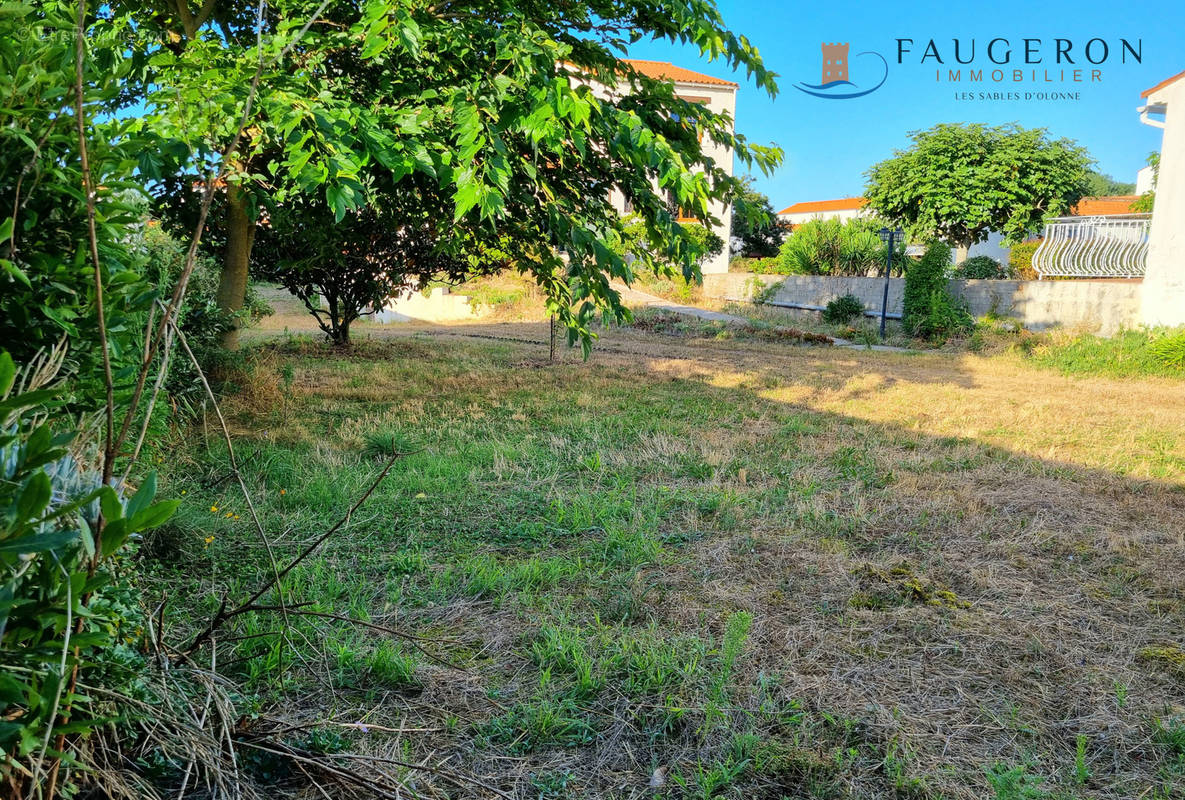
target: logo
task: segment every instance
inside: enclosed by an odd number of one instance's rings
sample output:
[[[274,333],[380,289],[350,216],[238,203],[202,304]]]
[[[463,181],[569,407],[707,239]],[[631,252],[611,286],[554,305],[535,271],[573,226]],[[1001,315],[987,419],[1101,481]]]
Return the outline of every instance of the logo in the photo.
[[[887,60],[879,53],[872,51],[865,51],[856,54],[855,59],[864,59],[859,62],[862,69],[870,64],[875,64],[874,60],[863,57],[873,56],[881,62],[881,74],[879,82],[869,88],[861,90],[861,85],[867,85],[867,81],[860,85],[850,80],[849,43],[821,43],[822,56],[821,83],[816,85],[801,83],[795,84],[796,89],[816,97],[839,100],[856,98],[867,95],[877,90],[885,83],[888,73]]]

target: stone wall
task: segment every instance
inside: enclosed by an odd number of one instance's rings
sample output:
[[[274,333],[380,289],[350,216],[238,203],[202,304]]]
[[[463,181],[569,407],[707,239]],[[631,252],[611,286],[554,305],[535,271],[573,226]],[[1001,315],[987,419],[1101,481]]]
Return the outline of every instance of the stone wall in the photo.
[[[1105,335],[1140,325],[1141,282],[1137,280],[1058,280],[1042,281],[973,280],[949,282],[951,291],[965,300],[976,318],[990,312],[1015,318],[1027,329],[1040,330],[1055,326],[1091,328]],[[780,284],[769,302],[798,308],[821,309],[832,299],[848,294],[857,296],[869,310],[879,314],[884,286],[884,278],[758,275],[746,273],[704,275],[704,292],[710,298],[740,301],[750,301],[756,290]],[[889,282],[888,314],[898,318],[902,309],[904,279],[892,278]]]

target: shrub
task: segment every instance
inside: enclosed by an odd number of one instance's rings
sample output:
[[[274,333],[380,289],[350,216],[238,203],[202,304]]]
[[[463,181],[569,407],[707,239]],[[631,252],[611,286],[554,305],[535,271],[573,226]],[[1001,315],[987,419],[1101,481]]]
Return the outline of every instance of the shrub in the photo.
[[[1013,272],[1011,268],[988,256],[981,255],[968,258],[957,266],[953,273],[953,277],[963,280],[982,279],[1007,279],[1013,277]]]
[[[938,339],[972,328],[973,321],[964,303],[951,296],[947,284],[947,272],[950,262],[951,247],[943,242],[935,241],[929,244],[922,258],[907,267],[904,294],[903,323],[906,330],[913,335],[931,339]]]
[[[774,257],[758,258],[741,257],[733,258],[729,263],[729,272],[763,274],[780,274],[780,259],[775,255]]]
[[[859,218],[842,222],[836,219],[816,220],[799,225],[783,244],[779,253],[780,274],[863,275],[878,269],[884,260],[884,246],[876,232],[880,223],[872,219]]]
[[[123,694],[132,694],[144,662],[134,648],[142,634],[142,612],[125,568],[113,568],[130,536],[160,525],[172,514],[177,502],[153,503],[155,479],[151,474],[126,502],[100,476],[83,470],[65,448],[75,433],[55,431],[42,418],[51,410],[61,413],[57,390],[43,387],[47,375],[53,375],[61,363],[34,362],[25,369],[25,380],[18,383],[12,356],[0,349],[0,507],[8,510],[0,518],[0,662],[0,748],[8,765],[19,767],[7,776],[23,774],[35,782],[44,779],[44,768],[57,756],[56,736],[70,734],[85,737],[106,722],[98,695],[75,690],[81,681]],[[66,761],[76,758],[73,740],[67,740]],[[21,786],[19,776],[5,787]],[[98,536],[100,510],[105,523]],[[22,384],[29,391],[9,393]]]
[[[950,263],[951,247],[939,241],[929,243],[923,256],[918,260],[907,265],[903,301],[903,324],[907,330],[912,331],[920,326],[928,314],[931,300],[936,291],[945,291],[947,284],[946,273]]]
[[[1150,342],[1148,348],[1153,357],[1170,370],[1185,370],[1185,328],[1165,335]]]
[[[862,315],[865,309],[864,304],[855,295],[848,294],[834,299],[829,302],[822,313],[822,317],[824,321],[835,324],[845,324],[853,319]]]
[[[220,265],[212,257],[199,253],[188,283],[184,305],[180,313],[181,328],[190,346],[205,369],[209,370],[218,365],[222,356],[221,335],[237,321],[254,321],[272,313],[271,307],[260,297],[252,284],[248,284],[244,306],[236,316],[221,310],[216,296],[220,279]],[[155,220],[147,220],[132,248],[140,262],[140,270],[148,283],[157,287],[160,296],[167,301],[171,295],[184,267],[187,247],[172,236]],[[171,363],[166,389],[174,398],[183,400],[205,396],[193,364],[179,353]]]
[[[1038,276],[1032,265],[1033,256],[1043,239],[1034,239],[1011,246],[1009,264],[1010,270],[1015,277],[1022,280],[1035,280]]]
[[[974,328],[974,321],[964,300],[954,297],[945,287],[932,293],[926,314],[916,331],[917,335],[930,339],[944,339],[950,336],[968,332]]]

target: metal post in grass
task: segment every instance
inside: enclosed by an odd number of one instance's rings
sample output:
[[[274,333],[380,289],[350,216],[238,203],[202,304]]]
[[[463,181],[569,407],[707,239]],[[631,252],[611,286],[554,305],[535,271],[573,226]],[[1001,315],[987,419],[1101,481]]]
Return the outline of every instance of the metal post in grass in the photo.
[[[550,318],[550,337],[549,360],[550,363],[554,363],[555,359],[556,341],[556,334],[555,327],[556,319],[555,314],[552,314]]]
[[[879,335],[882,342],[886,336],[887,311],[894,241],[904,241],[904,231],[899,227],[894,230],[884,227],[878,232],[881,240],[886,242],[885,280],[884,281]]]

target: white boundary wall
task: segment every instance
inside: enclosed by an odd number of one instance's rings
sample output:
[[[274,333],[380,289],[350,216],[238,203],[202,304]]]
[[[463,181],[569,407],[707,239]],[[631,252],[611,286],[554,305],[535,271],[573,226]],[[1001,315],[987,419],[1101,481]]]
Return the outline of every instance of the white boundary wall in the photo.
[[[977,317],[991,312],[1016,319],[1025,329],[1040,330],[1056,326],[1087,328],[1109,336],[1121,329],[1138,327],[1141,323],[1142,282],[1138,280],[1056,280],[1034,281],[998,280],[950,281],[951,292],[965,299],[973,315]],[[821,309],[831,300],[850,293],[861,299],[867,309],[880,312],[885,279],[872,277],[786,276],[730,273],[704,276],[704,293],[714,299],[749,301],[757,289],[780,284],[770,301],[790,306]],[[905,279],[891,278],[888,311],[891,315],[901,315]]]

